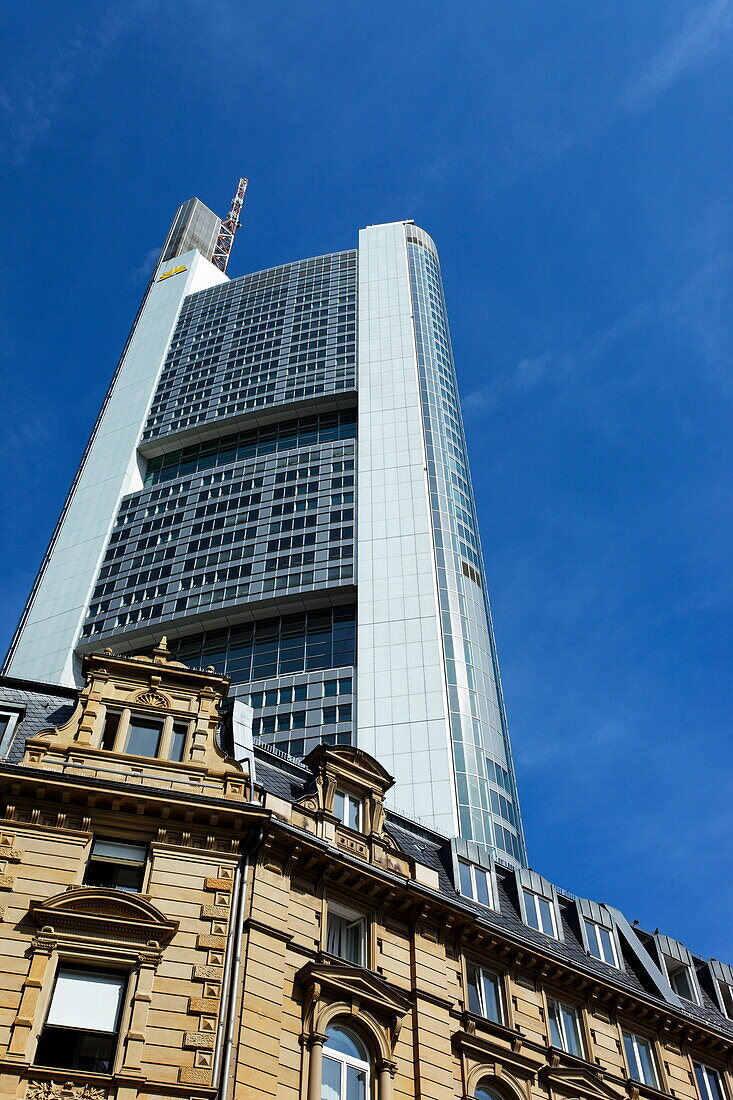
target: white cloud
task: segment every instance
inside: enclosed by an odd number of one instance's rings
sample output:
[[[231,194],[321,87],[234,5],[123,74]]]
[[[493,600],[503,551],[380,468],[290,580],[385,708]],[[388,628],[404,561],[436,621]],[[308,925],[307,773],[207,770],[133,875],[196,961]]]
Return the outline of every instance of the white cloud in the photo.
[[[626,90],[622,98],[622,106],[629,111],[643,109],[670,87],[683,73],[698,67],[725,45],[733,42],[733,0],[712,0],[704,5],[694,4],[681,30],[651,58],[640,75]]]

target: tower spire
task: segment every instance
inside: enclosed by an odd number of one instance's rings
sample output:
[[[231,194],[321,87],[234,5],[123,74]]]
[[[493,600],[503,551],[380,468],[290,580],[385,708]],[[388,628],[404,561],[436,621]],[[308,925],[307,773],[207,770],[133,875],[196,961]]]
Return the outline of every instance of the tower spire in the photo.
[[[241,225],[239,219],[249,179],[240,178],[230,211],[226,219],[222,221],[221,227],[212,258],[212,263],[222,271],[226,272],[231,250],[236,232]]]

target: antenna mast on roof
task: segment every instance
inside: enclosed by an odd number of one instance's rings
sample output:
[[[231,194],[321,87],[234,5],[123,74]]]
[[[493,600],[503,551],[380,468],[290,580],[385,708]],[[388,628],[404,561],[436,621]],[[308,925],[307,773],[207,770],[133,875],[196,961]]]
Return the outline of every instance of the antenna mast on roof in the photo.
[[[247,179],[241,177],[227,218],[221,223],[221,227],[212,258],[212,263],[219,268],[222,272],[226,272],[227,267],[235,235],[241,224],[239,220],[248,183]]]

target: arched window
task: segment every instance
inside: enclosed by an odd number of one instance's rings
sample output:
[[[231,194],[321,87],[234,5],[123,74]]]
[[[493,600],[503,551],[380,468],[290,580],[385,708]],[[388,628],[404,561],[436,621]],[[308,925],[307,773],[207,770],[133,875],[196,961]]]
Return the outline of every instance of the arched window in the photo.
[[[484,1083],[480,1083],[474,1093],[474,1100],[501,1100],[498,1094]]]
[[[327,1030],[323,1051],[321,1100],[368,1100],[370,1093],[370,1067],[368,1054],[362,1042],[354,1033],[339,1025],[333,1024]]]

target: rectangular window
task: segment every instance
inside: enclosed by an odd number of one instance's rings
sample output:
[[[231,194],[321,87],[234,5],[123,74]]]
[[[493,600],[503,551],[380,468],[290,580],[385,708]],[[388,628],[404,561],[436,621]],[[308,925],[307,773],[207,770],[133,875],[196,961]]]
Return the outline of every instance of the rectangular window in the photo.
[[[499,976],[470,963],[467,967],[468,1001],[469,1012],[499,1023],[503,1023],[503,1012]]]
[[[704,1065],[695,1063],[694,1066],[695,1075],[701,1100],[724,1100],[724,1095],[719,1074],[718,1072]]]
[[[488,907],[493,906],[490,875],[486,870],[464,860],[459,860],[460,886],[460,893]]]
[[[659,1087],[657,1074],[650,1042],[646,1039],[635,1034],[624,1031],[623,1035],[624,1045],[630,1078],[655,1088]]]
[[[722,1004],[724,1013],[729,1019],[733,1019],[733,987],[726,981],[719,979],[717,985],[721,1005]]]
[[[694,1003],[697,1001],[689,966],[676,960],[664,956],[665,965],[669,980],[672,987],[679,997]]]
[[[357,831],[361,828],[361,800],[354,795],[337,789],[334,796],[334,815],[347,827]]]
[[[99,838],[94,838],[90,858],[85,871],[84,885],[112,888],[128,892],[139,892],[142,885],[147,856],[146,846]]]
[[[527,922],[529,926],[549,936],[556,937],[556,929],[552,903],[546,898],[525,889],[523,892]]]
[[[590,953],[593,957],[614,967],[618,967],[618,963],[613,935],[610,930],[586,918],[584,922]]]
[[[158,756],[163,725],[161,721],[151,720],[132,716],[130,720],[129,732],[127,740],[126,752],[132,755],[154,757]]]
[[[357,965],[364,965],[366,940],[366,922],[363,917],[348,913],[344,910],[329,907],[327,917],[327,931],[326,950],[330,954]]]
[[[113,750],[120,721],[122,715],[118,712],[106,711],[101,743],[101,748],[109,751]]]
[[[584,1057],[584,1051],[580,1021],[579,1011],[560,1002],[548,999],[550,1037],[551,1045],[577,1057]]]
[[[0,713],[0,758],[5,758],[12,742],[15,729],[19,719],[22,713],[15,711],[4,711]]]
[[[58,972],[47,1020],[39,1039],[35,1061],[37,1065],[91,1072],[110,1073],[113,1067],[120,1013],[127,979],[119,973],[62,967]]]
[[[188,729],[187,723],[175,723],[173,726],[170,750],[170,760],[180,763],[183,759]]]

